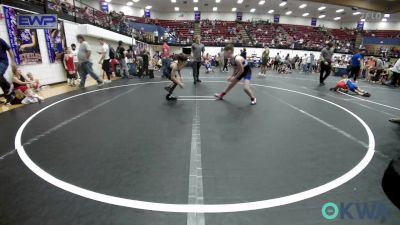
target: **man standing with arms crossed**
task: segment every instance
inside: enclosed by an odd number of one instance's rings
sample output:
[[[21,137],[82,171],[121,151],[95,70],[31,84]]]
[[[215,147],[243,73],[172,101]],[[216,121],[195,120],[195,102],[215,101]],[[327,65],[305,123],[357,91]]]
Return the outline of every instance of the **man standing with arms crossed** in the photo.
[[[192,44],[192,48],[193,60],[192,64],[193,68],[193,74],[194,84],[199,83],[202,81],[199,78],[200,66],[201,68],[202,55],[204,54],[205,48],[203,44],[201,44],[201,39],[200,35],[196,35],[195,38],[195,43]]]
[[[321,52],[321,58],[320,81],[320,85],[322,86],[326,84],[324,82],[330,74],[331,72],[331,64],[334,51],[333,44],[334,43],[330,42],[327,45],[327,47],[324,47]],[[324,75],[325,72],[325,77]]]
[[[13,72],[16,68],[16,65],[13,52],[12,51],[9,45],[1,38],[0,39],[0,86],[4,93],[7,103],[11,102],[13,97],[12,92],[13,94],[13,89],[10,84],[5,77],[5,74],[7,69],[9,65],[9,59],[11,61],[11,65]],[[8,60],[7,52],[9,56]]]

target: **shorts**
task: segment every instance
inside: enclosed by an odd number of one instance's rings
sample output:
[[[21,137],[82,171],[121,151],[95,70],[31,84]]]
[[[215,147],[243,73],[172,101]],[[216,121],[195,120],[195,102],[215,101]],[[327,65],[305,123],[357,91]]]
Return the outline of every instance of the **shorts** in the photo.
[[[70,79],[77,79],[77,76],[76,72],[71,73],[67,71],[67,78]]]
[[[357,84],[352,82],[348,82],[347,85],[349,90],[353,92],[358,89],[358,85]]]
[[[267,60],[262,60],[262,63],[260,63],[264,66],[267,66],[268,64],[269,59],[265,59]]]
[[[110,67],[110,59],[106,59],[108,60],[103,60],[102,66],[102,70],[104,70],[107,74],[111,74]]]
[[[251,70],[249,66],[245,66],[244,69],[243,73],[239,76],[238,75],[237,80],[241,80],[242,79],[247,80],[251,80],[251,76],[252,74]]]
[[[19,86],[15,87],[15,90],[19,90],[23,92],[23,93],[28,90],[28,87],[25,85],[21,85],[23,86]]]

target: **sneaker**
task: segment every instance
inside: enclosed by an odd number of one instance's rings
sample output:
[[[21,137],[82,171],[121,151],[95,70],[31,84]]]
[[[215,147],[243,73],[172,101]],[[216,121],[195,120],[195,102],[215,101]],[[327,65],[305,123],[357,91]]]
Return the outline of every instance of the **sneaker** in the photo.
[[[105,83],[103,80],[100,84],[99,82],[97,86],[99,87],[102,87]]]
[[[203,82],[199,79],[195,80],[199,83]]]
[[[251,105],[256,105],[256,99],[255,97],[252,101],[251,99]]]
[[[37,98],[39,102],[43,102],[44,100],[45,99],[41,96],[37,95],[35,97]]]
[[[167,95],[166,98],[166,100],[171,101],[173,101],[177,100],[177,97],[176,97],[172,95]]]
[[[110,80],[104,80],[103,82],[107,84],[113,82]]]
[[[222,93],[217,93],[213,95],[215,96],[215,97],[220,100],[223,100],[223,96]]]

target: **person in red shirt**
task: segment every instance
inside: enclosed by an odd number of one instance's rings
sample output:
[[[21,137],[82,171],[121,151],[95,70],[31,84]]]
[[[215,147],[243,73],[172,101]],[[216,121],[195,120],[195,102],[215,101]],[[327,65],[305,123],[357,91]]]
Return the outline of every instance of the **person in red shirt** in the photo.
[[[164,40],[164,43],[162,47],[162,55],[161,53],[162,61],[162,70],[163,72],[165,68],[169,66],[167,65],[166,65],[168,61],[167,59],[170,57],[170,48],[167,42],[167,40]],[[163,73],[162,78],[166,78],[164,74]]]
[[[67,72],[67,84],[70,86],[75,86],[76,84],[77,77],[75,64],[74,61],[74,56],[72,52],[71,48],[67,48],[66,53],[64,56],[64,61],[65,69]]]

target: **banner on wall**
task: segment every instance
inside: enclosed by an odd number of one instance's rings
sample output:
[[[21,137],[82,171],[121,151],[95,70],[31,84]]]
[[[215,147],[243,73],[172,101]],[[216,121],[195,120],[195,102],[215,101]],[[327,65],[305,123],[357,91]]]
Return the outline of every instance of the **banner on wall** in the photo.
[[[242,21],[243,19],[243,13],[241,12],[237,12],[237,15],[236,20],[238,21]]]
[[[100,7],[101,11],[106,12],[104,13],[109,13],[109,7],[108,3],[104,1],[100,1]]]
[[[279,23],[280,19],[280,15],[274,15],[274,23]]]
[[[362,21],[358,21],[357,26],[357,30],[363,30],[364,28],[364,23],[366,22]]]
[[[58,21],[58,25],[57,29],[46,29],[45,31],[45,35],[48,52],[50,63],[58,63],[62,61],[63,52],[65,51],[66,42],[65,37],[64,25],[62,21]]]
[[[31,64],[35,64],[42,63],[42,58],[41,54],[38,40],[37,35],[37,29],[17,29],[17,14],[23,14],[24,12],[7,6],[3,6],[5,19],[9,38],[10,40],[10,46],[14,54],[15,60],[18,65]]]
[[[151,16],[151,10],[149,9],[145,9],[144,12],[145,18],[150,18]]]
[[[195,11],[195,20],[196,22],[200,22],[201,18],[201,12],[199,11]]]
[[[317,24],[317,18],[313,18],[315,17],[311,18],[311,26],[316,26]]]

